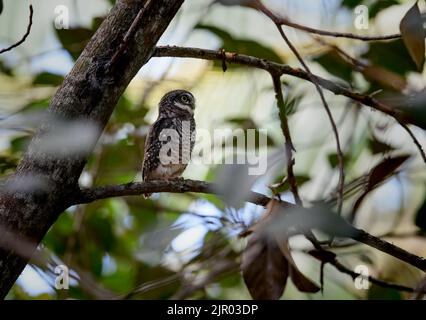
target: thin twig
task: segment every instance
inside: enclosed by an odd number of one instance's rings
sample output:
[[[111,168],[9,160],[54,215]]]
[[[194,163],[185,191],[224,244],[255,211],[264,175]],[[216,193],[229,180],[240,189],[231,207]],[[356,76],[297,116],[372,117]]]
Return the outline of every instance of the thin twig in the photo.
[[[315,40],[322,44],[326,45],[337,52],[341,57],[351,64],[351,66],[362,73],[363,70],[368,67],[368,65],[354,58],[348,54],[343,50],[336,45],[330,44],[319,38],[314,37]],[[426,155],[424,150],[422,146],[414,134],[406,124],[398,119],[396,120],[400,126],[408,133],[410,137],[413,141],[424,161],[426,164]]]
[[[293,145],[289,128],[285,107],[282,91],[281,83],[279,74],[271,73],[273,84],[280,116],[281,121],[281,126],[283,134],[285,138],[285,146],[287,162],[287,179],[289,183],[290,189],[294,197],[294,199],[297,205],[301,206],[303,205],[300,196],[298,192],[297,184],[293,169],[295,162],[293,155],[294,145]]]
[[[412,293],[420,291],[419,289],[397,284],[384,281],[385,280],[378,279],[372,276],[366,275],[353,271],[338,261],[333,253],[324,250],[323,252],[314,251],[310,251],[309,254],[321,261],[321,264],[329,263],[333,266],[339,271],[350,276],[354,280],[360,277],[367,280],[372,283],[377,285],[381,287],[393,289],[400,291],[408,292]],[[426,293],[426,290],[423,289],[425,293]]]
[[[247,55],[230,52],[224,54],[220,51],[197,48],[170,46],[158,46],[152,55],[155,57],[166,57],[189,58],[208,60],[226,61],[228,63],[234,63],[264,70],[268,72],[278,72],[282,75],[285,74],[312,82],[307,72],[301,69],[255,57]],[[352,91],[334,82],[312,74],[315,80],[322,87],[332,92],[337,95],[342,95],[369,107],[382,112],[400,121],[413,124],[425,129],[417,119],[410,117],[400,110],[387,105],[371,96]]]
[[[402,122],[397,120],[397,121],[402,127],[409,135],[418,149],[421,155],[424,162],[426,163],[426,155],[424,150],[422,146],[414,134],[411,130],[406,124]]]
[[[29,22],[27,26],[27,29],[21,40],[20,40],[14,44],[6,48],[0,50],[0,54],[11,50],[25,42],[31,31],[31,29],[33,22],[33,6],[31,5],[29,5],[29,12],[30,10],[29,18]]]
[[[266,7],[258,0],[257,0],[245,6],[256,9],[260,11],[270,18],[274,23],[280,25],[284,25],[306,32],[323,36],[333,37],[338,38],[346,38],[365,41],[389,40],[393,39],[397,39],[401,37],[401,34],[395,34],[380,36],[367,36],[357,35],[352,33],[336,32],[322,30],[306,26],[293,22],[287,18],[280,17],[275,14]]]
[[[335,137],[337,154],[339,165],[339,175],[338,192],[337,211],[340,216],[343,204],[344,174],[344,158],[343,153],[341,149],[340,140],[338,130],[329,106],[325,98],[323,91],[318,82],[311,72],[310,69],[304,61],[298,51],[291,42],[286,35],[280,24],[276,24],[277,29],[278,29],[280,34],[288,46],[297,58],[300,63],[304,68],[315,87],[320,97],[329,119]]]
[[[281,25],[284,25],[301,30],[306,32],[315,34],[325,36],[340,38],[346,38],[365,41],[369,41],[388,40],[397,39],[401,37],[401,34],[395,34],[380,36],[366,36],[358,35],[350,33],[336,32],[322,30],[309,27],[290,21],[290,20],[282,18],[276,21]]]
[[[90,188],[83,189],[72,196],[69,205],[88,203],[102,199],[114,197],[119,197],[135,195],[141,195],[147,193],[164,192],[181,193],[190,192],[205,193],[221,195],[216,185],[204,181],[188,180],[160,180],[140,183],[131,183],[119,185],[114,185]],[[357,229],[349,224],[346,226],[352,230],[348,236],[353,239],[390,255],[415,267],[425,272],[426,270],[426,259],[420,257],[390,243],[384,240],[378,238],[360,229]],[[245,196],[244,200],[258,205],[265,206],[271,201],[271,198],[255,192],[251,192]],[[280,201],[279,204],[284,210],[293,208],[300,209],[300,207],[285,201]]]

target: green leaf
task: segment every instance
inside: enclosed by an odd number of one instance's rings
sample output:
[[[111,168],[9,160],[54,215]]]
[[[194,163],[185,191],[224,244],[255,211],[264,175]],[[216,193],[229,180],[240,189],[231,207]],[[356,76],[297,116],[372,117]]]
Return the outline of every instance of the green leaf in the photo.
[[[93,242],[97,244],[99,250],[106,251],[110,251],[115,243],[115,238],[114,233],[112,228],[113,220],[109,218],[108,213],[106,213],[106,210],[98,210],[100,211],[93,212],[89,215],[85,224],[86,229],[91,238]]]
[[[337,167],[339,163],[337,153],[332,153],[327,156],[329,164],[333,168]],[[345,154],[343,156],[344,160],[344,164],[345,163],[351,159],[351,155],[349,154]]]
[[[39,100],[35,100],[30,102],[21,109],[21,113],[23,111],[38,111],[47,109],[49,105],[50,101],[50,97],[46,98],[40,99]]]
[[[86,244],[85,245],[87,251],[84,258],[85,259],[85,263],[88,263],[90,267],[90,271],[97,277],[100,277],[102,273],[103,259],[104,253],[101,248],[100,248],[95,244],[92,242],[90,242]]]
[[[289,190],[290,187],[288,181],[285,181],[285,183],[281,184],[281,181],[283,181],[284,176],[281,176],[277,178],[272,186],[273,191],[277,193],[281,193],[285,191]],[[312,179],[308,176],[304,175],[296,175],[295,177],[297,186],[299,187]],[[276,186],[278,187],[274,187],[274,185]]]
[[[29,143],[31,139],[31,137],[27,135],[23,136],[22,136],[12,139],[10,143],[11,145],[11,150],[13,153],[22,152],[26,150]]]
[[[289,273],[289,265],[287,259],[281,254],[280,249],[275,239],[268,237],[263,234],[253,233],[248,241],[247,245],[242,254],[241,268],[244,281],[253,299],[258,300],[276,300],[280,298],[286,286],[287,280]]]
[[[257,126],[252,118],[248,117],[233,117],[225,120],[226,122],[238,125],[238,127],[242,128],[243,129],[252,129],[257,128]]]
[[[379,0],[375,2],[370,6],[369,7],[369,16],[370,18],[374,18],[379,12],[385,9],[394,5],[398,5],[399,3],[399,1],[395,0]]]
[[[12,68],[8,66],[5,62],[1,61],[0,62],[0,72],[6,75],[11,76],[12,76]]]
[[[341,5],[346,7],[352,9],[361,4],[362,4],[363,0],[344,0]]]
[[[33,81],[33,84],[38,85],[47,85],[56,86],[60,85],[63,81],[64,77],[61,75],[55,74],[48,72],[42,72],[38,74],[37,74]]]
[[[55,28],[57,36],[59,40],[62,45],[69,53],[75,61],[77,59],[83,50],[94,33],[95,32],[90,29],[79,27],[75,28],[65,29],[57,29]]]
[[[92,20],[91,29],[93,30],[97,30],[105,19],[104,15],[99,17],[94,17]]]
[[[8,156],[0,155],[0,173],[2,174],[6,172],[7,171],[11,171],[15,169],[17,165],[18,161],[18,159],[17,158]]]
[[[285,113],[288,117],[289,116],[295,113],[299,107],[300,103],[304,96],[303,94],[289,94],[292,88],[288,88],[287,93],[284,98],[284,107]]]
[[[368,292],[368,299],[371,300],[400,300],[403,298],[401,293],[398,290],[390,288],[386,288],[378,286],[379,285],[372,284]]]
[[[66,213],[61,214],[53,226],[48,232],[44,238],[43,243],[51,250],[55,252],[55,254],[61,255],[65,254],[68,247],[68,241],[73,229],[73,218],[68,212],[64,212]]]
[[[351,82],[352,78],[352,72],[353,70],[351,66],[344,60],[334,51],[329,51],[314,59],[314,60],[322,66],[325,70],[331,74],[348,82]]]
[[[104,147],[102,158],[99,164],[99,170],[98,183],[101,184],[126,183],[132,181],[135,175],[140,168],[142,159],[139,147],[136,143],[132,143],[132,139],[125,139],[119,141],[115,144]]]
[[[117,270],[113,274],[104,276],[102,282],[104,285],[112,290],[119,292],[121,291],[126,292],[131,291],[135,285],[135,278],[137,271],[134,264],[130,261],[121,258],[115,259]]]
[[[419,72],[420,70],[420,73],[423,69],[425,58],[425,31],[423,27],[423,23],[420,11],[417,2],[416,2],[410,10],[409,10],[401,21],[400,25],[400,29],[403,41],[409,52],[411,57],[416,64]]]
[[[411,71],[417,71],[418,69],[416,65],[412,59],[403,42],[401,38],[393,41],[385,42],[372,42],[369,46],[369,50],[361,57],[368,60],[369,60],[371,64],[375,66],[379,66],[394,72],[398,74],[403,75]]]
[[[143,119],[149,110],[146,106],[132,103],[132,101],[124,95],[122,95],[119,100],[115,108],[112,116],[111,121],[117,123],[131,123],[136,126],[147,125],[146,121]]]
[[[203,25],[199,24],[194,28],[202,30],[206,30],[214,34],[222,40],[222,48],[230,52],[236,52],[240,54],[246,54],[280,63],[284,62],[282,58],[273,50],[257,42],[252,40],[236,38],[226,31],[217,27],[209,25]]]
[[[367,144],[368,142],[368,147],[372,153],[373,154],[386,153],[396,149],[392,146],[383,142],[382,142],[375,138],[369,138]]]
[[[425,199],[423,203],[418,210],[416,214],[415,223],[422,231],[426,231],[426,196]]]

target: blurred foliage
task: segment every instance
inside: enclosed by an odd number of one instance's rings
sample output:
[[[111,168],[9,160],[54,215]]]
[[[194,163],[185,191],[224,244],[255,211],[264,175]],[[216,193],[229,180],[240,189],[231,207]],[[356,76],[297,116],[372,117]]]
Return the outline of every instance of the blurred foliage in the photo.
[[[368,293],[368,298],[372,300],[400,300],[403,298],[402,294],[398,291],[394,289],[388,288],[384,288],[377,285],[372,285],[369,290]]]
[[[211,299],[237,299],[263,296],[271,287],[275,297],[296,298],[335,298],[404,299],[405,294],[372,285],[368,291],[356,290],[350,278],[344,279],[335,270],[325,273],[324,295],[318,292],[319,264],[305,254],[308,245],[303,239],[285,239],[286,248],[261,237],[247,239],[237,236],[249,228],[263,214],[265,209],[246,204],[231,209],[218,195],[186,193],[177,195],[159,194],[147,199],[140,197],[113,198],[70,208],[60,216],[41,243],[50,253],[50,264],[42,266],[31,265],[51,288],[44,293],[32,294],[21,281],[16,284],[8,297],[16,299],[97,299],[106,298],[153,299],[188,298]],[[216,68],[224,69],[221,61],[205,65],[202,70],[203,77],[190,81],[181,78],[192,66],[172,65],[177,72],[132,86],[121,97],[99,142],[87,163],[80,181],[83,186],[114,184],[139,181],[145,138],[157,97],[169,87],[186,87],[202,93],[199,100],[206,104],[196,111],[197,117],[207,109],[218,110],[213,118],[209,113],[206,120],[213,127],[241,129],[245,138],[249,129],[256,129],[256,151],[261,137],[267,142],[269,167],[267,174],[252,180],[240,178],[236,170],[227,175],[226,190],[230,190],[228,198],[251,185],[256,191],[293,201],[286,175],[280,119],[269,77],[264,82],[259,74],[234,64],[228,66],[235,71],[224,75]],[[387,117],[343,99],[337,100],[327,95],[342,138],[346,174],[344,217],[349,218],[357,212],[357,222],[369,231],[378,229],[397,234],[398,224],[389,228],[389,224],[401,214],[401,229],[426,232],[426,200],[418,198],[425,192],[424,166],[411,140]],[[416,46],[419,36],[413,38],[379,42],[342,42],[339,46],[352,52],[353,58],[362,64],[357,65],[332,48],[314,41],[305,45],[314,55],[303,58],[315,67],[321,67],[326,77],[357,92],[372,94],[416,119],[419,124],[426,123],[424,91],[401,90],[400,85],[410,83],[410,77],[424,78],[422,55]],[[334,141],[317,95],[304,81],[283,77],[284,113],[288,118],[296,149],[296,182],[306,205],[324,201],[333,204],[338,173],[338,164]],[[3,180],[13,173],[39,122],[34,120],[21,123],[19,119],[37,115],[42,118],[53,94],[65,77],[59,72],[30,67],[29,74],[22,75],[19,60],[0,57],[1,102],[4,107],[0,112],[1,147],[0,152],[0,173]],[[213,35],[220,41],[217,48],[296,66],[298,61],[291,59],[279,34],[273,42],[261,41],[247,32],[238,33],[199,18],[193,29],[202,30],[205,37]],[[86,25],[74,25],[69,29],[54,29],[57,43],[72,61],[76,60],[102,21],[103,16],[96,16]],[[348,246],[349,250],[335,249],[336,253],[347,259],[348,267],[367,262],[379,276],[386,273],[388,266],[380,268],[380,259],[367,250]],[[339,9],[352,9],[361,4],[368,5],[371,25],[378,13],[401,2],[394,0],[343,0]],[[70,290],[54,290],[54,266],[61,262],[74,270]],[[221,166],[211,165],[189,173],[201,180],[216,181],[221,174]],[[406,266],[385,278],[391,282],[408,280],[397,276],[416,272]],[[403,189],[402,195],[391,193],[384,198],[375,196],[394,186]],[[304,258],[293,260],[293,240]],[[243,254],[246,258],[244,281],[239,270]],[[248,241],[248,247],[260,245],[262,249],[254,254],[245,249]],[[284,289],[288,276],[295,285],[295,289]],[[8,13],[0,0],[0,20]],[[235,144],[238,137],[231,136],[223,144],[230,140]],[[212,86],[203,91],[206,82]],[[259,130],[268,129],[267,135]]]
[[[426,196],[424,201],[422,205],[419,208],[416,214],[415,222],[418,227],[424,232],[426,232]]]
[[[64,49],[67,50],[74,60],[76,60],[83,50],[94,33],[94,30],[81,27],[65,29],[55,29],[59,40]]]
[[[391,6],[396,5],[400,3],[400,1],[396,0],[375,0],[371,1],[363,0],[343,0],[342,2],[342,6],[352,9],[360,5],[367,5],[367,6],[369,10],[369,16],[370,18],[374,18],[380,11],[385,9]]]

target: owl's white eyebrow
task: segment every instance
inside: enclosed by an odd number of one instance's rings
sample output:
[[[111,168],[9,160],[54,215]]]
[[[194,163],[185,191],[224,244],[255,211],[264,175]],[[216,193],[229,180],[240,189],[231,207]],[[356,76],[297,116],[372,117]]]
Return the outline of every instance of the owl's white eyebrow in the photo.
[[[187,111],[192,115],[193,115],[193,111],[191,107],[187,105],[183,104],[179,102],[174,102],[174,105],[182,109]]]

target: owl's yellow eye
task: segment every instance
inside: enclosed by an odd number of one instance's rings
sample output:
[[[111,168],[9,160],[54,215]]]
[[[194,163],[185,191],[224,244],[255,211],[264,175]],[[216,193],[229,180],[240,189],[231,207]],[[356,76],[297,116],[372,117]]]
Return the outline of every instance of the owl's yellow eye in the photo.
[[[182,95],[184,96],[181,96],[181,101],[186,104],[189,103],[189,99],[186,95]]]

